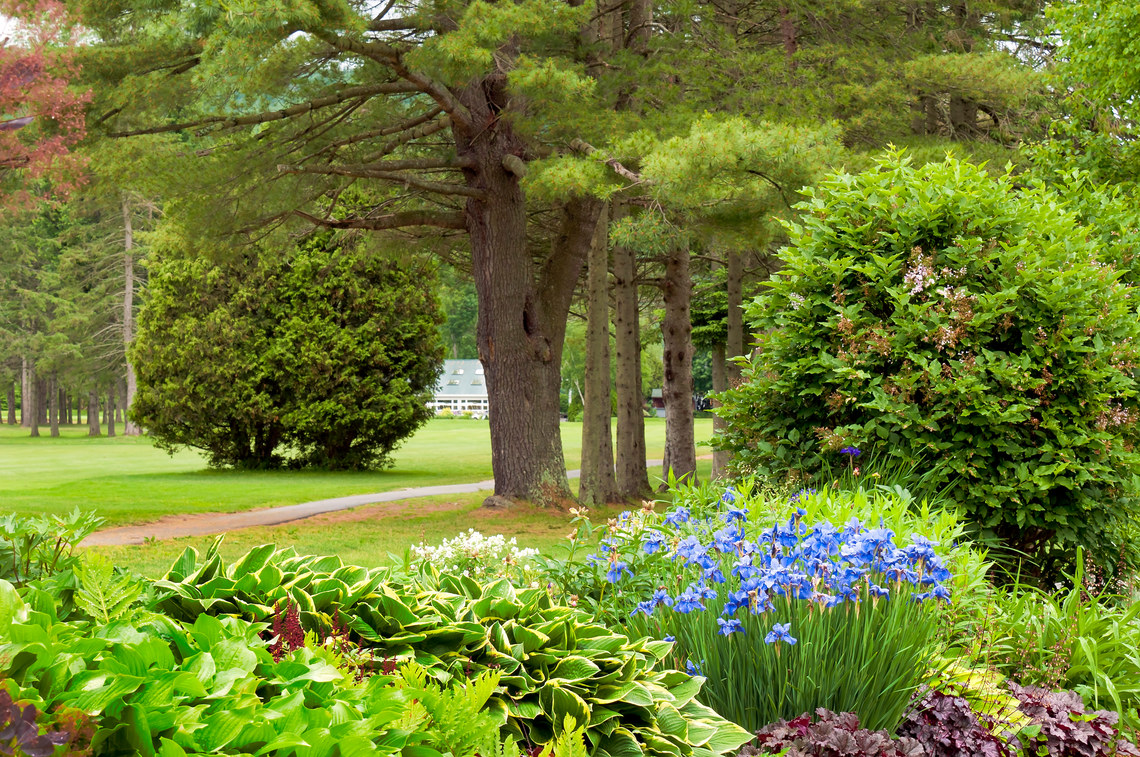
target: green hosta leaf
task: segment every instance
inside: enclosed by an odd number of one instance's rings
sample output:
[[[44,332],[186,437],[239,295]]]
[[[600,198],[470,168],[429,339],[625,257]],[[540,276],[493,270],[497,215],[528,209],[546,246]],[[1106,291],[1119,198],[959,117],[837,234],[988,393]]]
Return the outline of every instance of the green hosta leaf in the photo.
[[[14,622],[23,623],[27,616],[27,608],[12,584],[0,578],[0,634],[6,632]]]
[[[549,674],[549,680],[553,681],[558,680],[576,683],[589,679],[599,672],[600,668],[592,662],[580,656],[570,656],[561,660]]]
[[[613,757],[644,757],[642,750],[637,740],[629,730],[618,727],[607,738],[602,741],[600,748],[605,751]]]

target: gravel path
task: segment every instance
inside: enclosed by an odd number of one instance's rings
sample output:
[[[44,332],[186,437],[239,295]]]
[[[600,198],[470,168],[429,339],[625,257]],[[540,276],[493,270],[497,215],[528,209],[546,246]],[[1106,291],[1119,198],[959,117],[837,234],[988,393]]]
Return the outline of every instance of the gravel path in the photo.
[[[294,505],[257,509],[233,513],[197,513],[169,516],[154,522],[106,529],[93,534],[82,542],[80,546],[115,546],[144,544],[148,539],[167,540],[189,536],[209,535],[254,527],[278,525],[330,512],[350,509],[367,505],[441,495],[470,494],[494,489],[494,480],[473,483],[409,488],[388,492],[356,495],[319,500]],[[580,476],[580,470],[567,471],[568,478],[575,479]],[[646,461],[649,466],[661,466],[662,460]]]

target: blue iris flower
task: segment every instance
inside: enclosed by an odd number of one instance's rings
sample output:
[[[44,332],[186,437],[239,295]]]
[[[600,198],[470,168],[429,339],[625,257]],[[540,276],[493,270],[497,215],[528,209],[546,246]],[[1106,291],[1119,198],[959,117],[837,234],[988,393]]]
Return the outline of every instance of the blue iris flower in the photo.
[[[682,558],[689,562],[698,562],[701,557],[705,555],[707,549],[696,535],[690,535],[680,542],[677,547],[676,552],[677,557]]]
[[[656,606],[663,605],[672,607],[674,603],[673,598],[663,589],[657,589],[654,593],[650,601]]]
[[[853,446],[848,446],[839,450],[840,454],[849,455],[853,459],[859,457],[863,452],[857,448]]]
[[[653,532],[646,540],[643,546],[643,549],[646,554],[653,554],[657,552],[662,548],[664,541],[664,537],[661,533]]]
[[[722,495],[721,502],[727,504],[731,504],[735,502],[739,495],[733,488],[728,488]]]
[[[741,621],[734,618],[732,619],[718,618],[717,621],[719,628],[719,634],[725,636],[729,636],[734,633],[745,633]]]
[[[721,514],[721,519],[726,523],[731,523],[735,521],[743,521],[747,520],[748,512],[748,508],[734,508],[729,509]]]
[[[665,516],[665,522],[676,528],[689,521],[691,516],[689,509],[679,506]]]
[[[804,488],[789,496],[789,503],[794,504],[815,494],[817,489],[811,488]]]
[[[630,612],[630,617],[635,617],[638,613],[642,613],[648,616],[652,615],[655,608],[654,602],[648,600],[638,603],[634,610]]]
[[[703,676],[703,672],[700,664],[695,664],[690,660],[686,660],[686,671],[691,675],[699,676]]]
[[[786,642],[790,645],[796,645],[797,639],[789,634],[790,622],[783,624],[774,624],[773,628],[765,637],[765,642],[770,644],[782,641]]]
[[[694,592],[691,587],[678,595],[675,602],[674,608],[678,613],[687,614],[694,611],[699,611],[703,609],[700,595]]]
[[[676,641],[675,636],[671,635],[666,635],[663,640],[671,643]]]
[[[632,571],[630,571],[626,563],[619,561],[614,561],[610,566],[610,567],[606,574],[606,579],[611,583],[616,583],[622,576],[623,572],[629,573],[632,577]]]

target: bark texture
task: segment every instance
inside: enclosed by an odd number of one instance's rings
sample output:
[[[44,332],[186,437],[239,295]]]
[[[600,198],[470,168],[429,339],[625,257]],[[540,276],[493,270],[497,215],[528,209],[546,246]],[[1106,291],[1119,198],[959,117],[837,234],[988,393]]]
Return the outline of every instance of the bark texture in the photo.
[[[59,437],[60,433],[59,424],[60,409],[61,409],[59,398],[60,391],[57,384],[57,377],[55,371],[53,371],[49,382],[49,399],[50,403],[49,412],[50,437]]]
[[[596,230],[588,259],[587,290],[588,310],[587,319],[584,410],[583,417],[581,471],[579,501],[585,504],[595,505],[615,500],[617,492],[614,465],[611,429],[611,396],[607,273],[609,269],[608,242],[608,215],[603,208],[596,225]]]
[[[640,329],[635,254],[631,249],[615,246],[613,253],[614,299],[613,317],[615,336],[617,415],[616,439],[617,443],[617,492],[624,497],[641,498],[651,493],[646,462],[647,456],[644,428],[644,401],[642,390]]]
[[[30,430],[30,436],[39,437],[39,421],[37,388],[37,381],[34,360],[26,360],[25,365],[27,382],[23,402],[23,414],[27,416],[27,425]]]
[[[725,421],[720,416],[715,414],[715,409],[721,407],[721,402],[714,396],[727,389],[726,368],[726,349],[724,345],[717,345],[712,351],[711,359],[712,369],[712,386],[714,397],[712,404],[714,411],[713,423],[714,435],[722,432],[726,425]],[[713,463],[711,475],[714,480],[725,478],[727,474],[726,469],[730,456],[727,450],[716,449],[713,453]]]
[[[7,406],[6,423],[9,425],[15,425],[17,421],[16,419],[15,406],[16,398],[14,381],[9,381],[7,391]]]
[[[679,480],[684,478],[696,483],[696,463],[694,429],[691,322],[690,305],[692,287],[688,250],[679,247],[668,253],[662,286],[665,312],[662,324],[663,346],[663,397],[666,415],[666,445],[663,470],[664,477],[668,479],[670,473]]]
[[[134,334],[134,297],[135,281],[133,248],[134,247],[132,217],[129,202],[124,198],[122,205],[124,228],[124,294],[122,316],[122,324],[124,351],[128,356],[126,360],[124,411],[125,418],[124,433],[129,436],[138,436],[141,430],[131,417],[130,412],[137,389],[137,382],[135,372],[129,357],[129,350]]]
[[[108,388],[107,399],[105,409],[105,421],[107,428],[107,436],[112,437],[116,436],[116,423],[115,412],[116,408],[115,389],[114,383]]]
[[[504,168],[504,158],[525,155],[525,145],[502,114],[511,107],[504,74],[473,83],[459,95],[479,129],[453,128],[458,156],[472,167],[464,169],[467,186],[479,194],[468,198],[464,216],[470,238],[473,275],[479,302],[477,342],[488,390],[495,496],[546,502],[570,496],[559,429],[560,362],[570,299],[591,241],[600,203],[593,199],[572,200],[564,208],[561,228],[548,255],[537,267],[527,243],[526,200],[517,175]]]
[[[739,381],[741,374],[741,367],[731,359],[744,354],[743,295],[743,256],[739,250],[729,250],[726,254],[727,281],[726,286],[727,302],[726,383],[731,385]]]
[[[89,391],[88,398],[87,420],[88,424],[88,437],[96,437],[101,435],[101,429],[99,419],[99,399],[97,391],[94,388]]]

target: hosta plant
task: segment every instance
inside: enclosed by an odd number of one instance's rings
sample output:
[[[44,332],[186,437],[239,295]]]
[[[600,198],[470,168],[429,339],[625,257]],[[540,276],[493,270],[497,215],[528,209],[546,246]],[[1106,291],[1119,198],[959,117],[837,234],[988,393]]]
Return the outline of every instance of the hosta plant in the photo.
[[[462,681],[494,669],[500,685],[485,707],[500,719],[504,733],[523,745],[545,745],[558,737],[568,717],[582,728],[593,755],[617,757],[635,752],[651,757],[711,757],[737,748],[749,734],[696,700],[703,680],[663,665],[674,644],[641,636],[631,638],[594,621],[587,613],[557,604],[545,587],[518,590],[505,578],[482,584],[467,575],[441,574],[433,577],[433,587],[393,580],[386,572],[343,566],[337,558],[301,557],[269,546],[256,549],[227,567],[213,550],[202,559],[189,549],[159,584],[168,594],[156,606],[186,623],[202,615],[238,615],[251,620],[272,621],[275,604],[291,600],[299,606],[298,620],[305,629],[326,632],[341,622],[381,665],[416,663],[438,682]]]

